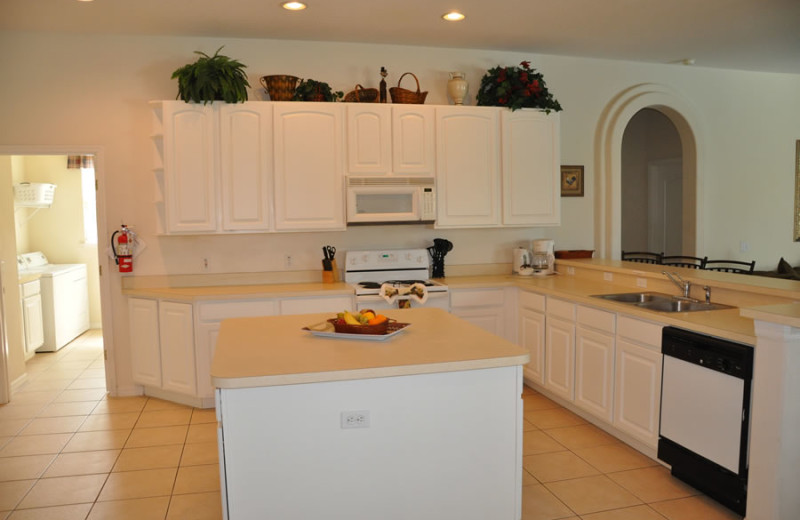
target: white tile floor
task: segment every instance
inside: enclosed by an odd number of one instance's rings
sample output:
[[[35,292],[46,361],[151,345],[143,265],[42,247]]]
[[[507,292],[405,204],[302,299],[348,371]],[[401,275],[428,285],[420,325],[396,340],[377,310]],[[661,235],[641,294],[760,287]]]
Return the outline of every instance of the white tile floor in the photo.
[[[29,381],[12,396],[12,403],[0,407],[0,520],[56,519],[61,520],[200,520],[221,518],[214,410],[199,410],[149,397],[107,398],[105,389],[101,334],[91,330],[57,353],[38,354],[28,364]],[[523,467],[523,520],[729,520],[741,518],[669,475],[665,468],[527,387],[524,393],[525,415]]]

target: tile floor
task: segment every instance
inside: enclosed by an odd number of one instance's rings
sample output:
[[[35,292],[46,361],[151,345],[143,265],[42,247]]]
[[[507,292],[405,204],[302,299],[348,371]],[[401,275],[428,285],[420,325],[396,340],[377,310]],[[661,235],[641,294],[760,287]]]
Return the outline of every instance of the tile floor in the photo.
[[[39,354],[28,363],[29,381],[12,396],[12,403],[0,407],[0,520],[75,519],[200,520],[221,518],[214,410],[199,410],[148,397],[111,398],[106,396],[100,331],[89,331],[57,353]],[[669,475],[668,470],[538,393],[526,387],[524,394],[525,415],[523,467],[523,520],[698,520],[741,519],[736,515]]]

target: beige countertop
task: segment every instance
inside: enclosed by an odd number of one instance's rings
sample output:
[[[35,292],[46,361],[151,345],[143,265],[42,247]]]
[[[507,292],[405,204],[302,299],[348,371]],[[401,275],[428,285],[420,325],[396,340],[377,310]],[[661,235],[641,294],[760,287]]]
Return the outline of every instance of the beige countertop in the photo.
[[[122,290],[125,296],[168,299],[174,301],[181,301],[192,302],[202,300],[216,300],[250,298],[310,297],[317,296],[353,295],[353,287],[344,283],[318,283],[303,283],[268,284],[246,285],[228,285],[176,287],[134,288]]]
[[[755,320],[769,322],[793,327],[800,328],[800,303],[793,303],[789,304],[781,304],[764,306],[742,309],[742,315]]]
[[[669,267],[669,271],[676,271],[694,283],[694,297],[703,297],[698,292],[703,285],[712,285],[712,300],[739,307],[735,309],[694,312],[669,313],[640,309],[632,305],[593,298],[592,295],[645,290],[677,294],[677,290],[661,273],[665,266],[597,259],[559,260],[557,264],[561,273],[549,277],[519,276],[510,274],[449,277],[443,280],[452,290],[500,287],[514,287],[556,297],[561,297],[602,309],[623,313],[658,323],[677,326],[752,345],[756,342],[752,315],[742,309],[762,308],[762,318],[769,312],[761,307],[789,303],[800,299],[800,282],[763,277]],[[254,285],[242,284],[178,287],[137,287],[124,289],[123,293],[128,296],[158,298],[176,301],[196,302],[206,300],[353,295],[353,288],[345,283],[302,282],[298,283],[267,283]],[[787,319],[779,313],[777,319]],[[646,288],[637,284],[646,282]]]
[[[372,341],[319,337],[303,330],[304,326],[324,321],[332,316],[328,313],[303,315],[228,319],[222,322],[211,370],[213,384],[219,388],[242,388],[447,372],[521,365],[529,362],[529,355],[524,349],[440,309],[430,308],[386,311],[387,316],[411,325],[402,332],[384,341]]]

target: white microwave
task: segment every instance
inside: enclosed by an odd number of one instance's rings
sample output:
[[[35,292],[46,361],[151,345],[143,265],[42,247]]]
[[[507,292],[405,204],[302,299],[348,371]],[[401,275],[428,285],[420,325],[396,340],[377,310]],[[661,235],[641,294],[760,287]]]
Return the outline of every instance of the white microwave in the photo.
[[[347,224],[403,223],[433,223],[435,219],[435,182],[433,178],[415,177],[347,177]]]

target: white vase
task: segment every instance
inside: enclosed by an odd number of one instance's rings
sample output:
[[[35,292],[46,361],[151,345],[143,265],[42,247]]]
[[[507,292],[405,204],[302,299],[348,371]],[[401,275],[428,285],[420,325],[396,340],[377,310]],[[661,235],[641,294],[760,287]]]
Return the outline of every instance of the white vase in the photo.
[[[468,91],[469,85],[465,78],[465,73],[461,72],[450,72],[450,78],[447,85],[447,89],[448,93],[455,105],[463,105],[463,103]]]

